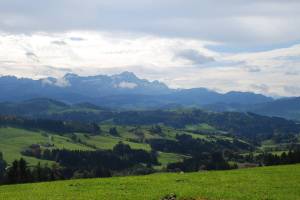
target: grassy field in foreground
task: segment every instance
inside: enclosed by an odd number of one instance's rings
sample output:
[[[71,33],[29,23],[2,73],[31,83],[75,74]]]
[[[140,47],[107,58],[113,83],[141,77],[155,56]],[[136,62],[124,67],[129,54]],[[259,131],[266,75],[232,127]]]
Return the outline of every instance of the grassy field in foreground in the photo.
[[[72,199],[76,200],[85,199],[101,199],[116,200],[135,199],[139,200],[152,199],[158,199],[167,194],[174,193],[179,197],[194,197],[195,199],[224,200],[295,200],[300,199],[300,165],[289,165],[285,166],[266,167],[226,171],[217,171],[179,174],[169,173],[144,176],[121,177],[96,179],[73,180],[31,184],[0,186],[0,199],[18,199],[27,200],[38,199],[40,200],[51,199],[55,200],[60,199]]]

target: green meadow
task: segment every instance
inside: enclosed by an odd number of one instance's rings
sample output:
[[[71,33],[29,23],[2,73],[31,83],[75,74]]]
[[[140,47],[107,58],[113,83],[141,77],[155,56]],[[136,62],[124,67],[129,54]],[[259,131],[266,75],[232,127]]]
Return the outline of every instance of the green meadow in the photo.
[[[22,129],[14,128],[0,128],[0,150],[3,154],[5,160],[9,163],[16,159],[18,159],[21,157],[25,158],[30,164],[35,164],[39,162],[46,162],[35,158],[21,155],[21,151],[33,144],[45,144],[50,142],[54,144],[54,147],[61,149],[65,148],[66,149],[73,149],[90,150],[92,149],[84,145],[72,142],[68,137],[64,137],[59,135],[51,134],[43,132],[35,131],[30,131]]]
[[[37,199],[40,200],[84,200],[88,199],[111,200],[157,200],[169,194],[176,194],[177,199],[216,200],[295,200],[300,199],[300,165],[287,165],[283,166],[262,167],[225,171],[215,171],[191,173],[165,173],[142,176],[119,177],[95,179],[85,179],[62,181],[27,184],[0,186],[0,199],[31,200]]]
[[[6,161],[10,164],[13,160],[18,159],[22,157],[31,165],[35,165],[39,162],[44,163],[51,163],[51,161],[42,160],[32,157],[25,156],[21,154],[22,151],[30,146],[30,145],[35,144],[44,145],[49,143],[53,144],[52,148],[75,150],[86,150],[105,149],[111,149],[117,144],[121,141],[126,144],[128,144],[134,149],[143,149],[148,151],[152,150],[148,144],[140,142],[132,142],[128,140],[131,138],[135,139],[135,135],[127,130],[123,128],[119,127],[120,136],[119,137],[108,135],[105,128],[103,135],[91,136],[87,136],[86,134],[78,133],[74,134],[83,142],[81,143],[72,140],[68,135],[61,136],[56,134],[54,134],[38,131],[31,131],[23,129],[15,128],[7,127],[9,128],[0,128],[0,152],[2,152]],[[186,156],[172,153],[159,152],[159,161],[162,165],[157,167],[160,168],[166,165],[171,162],[176,162],[181,160]],[[49,148],[48,146],[43,148]]]

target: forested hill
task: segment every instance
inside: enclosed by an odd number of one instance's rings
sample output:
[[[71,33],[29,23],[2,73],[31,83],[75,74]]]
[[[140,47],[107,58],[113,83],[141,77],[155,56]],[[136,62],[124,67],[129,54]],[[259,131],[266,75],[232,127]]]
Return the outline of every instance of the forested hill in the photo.
[[[118,113],[114,118],[114,122],[118,124],[123,124],[140,125],[161,123],[178,128],[184,127],[189,124],[193,124],[206,123],[212,126],[235,135],[243,136],[247,138],[256,139],[262,138],[267,139],[275,134],[280,135],[296,134],[300,132],[300,125],[292,121],[277,117],[270,117],[259,115],[252,113],[246,113],[230,112],[218,113],[206,112],[195,109],[197,110],[185,111],[146,111],[139,112],[137,111],[131,111]]]
[[[204,109],[220,112],[228,111],[245,112],[252,112],[257,113],[262,115],[273,116],[283,117],[286,118],[300,121],[300,97],[293,97],[291,98],[284,98],[268,102],[261,103],[249,105],[236,104],[220,103],[212,104],[204,106]]]
[[[68,132],[76,131],[77,129],[89,132],[93,131],[93,123],[100,123],[108,121],[112,122],[117,125],[129,125],[136,126],[145,125],[162,124],[173,127],[178,129],[186,127],[188,125],[207,124],[219,130],[238,136],[247,138],[253,140],[267,139],[274,136],[283,137],[300,133],[300,124],[298,124],[293,121],[277,117],[270,117],[259,115],[252,113],[248,113],[226,112],[222,113],[206,112],[198,109],[169,111],[160,110],[144,111],[125,111],[121,112],[111,111],[103,111],[95,109],[89,110],[85,110],[52,112],[44,113],[44,115],[38,114],[39,117],[43,116],[42,118],[38,118],[31,116],[32,119],[28,119],[20,117],[8,117],[4,115],[0,118],[0,125],[6,126],[11,125],[20,127],[39,128],[45,128],[49,130],[54,129],[59,132],[70,131]]]

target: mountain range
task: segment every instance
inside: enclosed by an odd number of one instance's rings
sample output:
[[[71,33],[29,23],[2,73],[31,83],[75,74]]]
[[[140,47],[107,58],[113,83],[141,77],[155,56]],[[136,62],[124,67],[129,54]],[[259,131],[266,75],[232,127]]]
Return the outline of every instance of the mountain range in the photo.
[[[250,104],[270,102],[272,98],[257,94],[246,92],[230,92],[223,94],[203,88],[183,89],[171,89],[165,84],[158,81],[150,81],[138,78],[136,75],[130,72],[124,72],[120,74],[110,76],[106,75],[88,76],[85,77],[74,74],[67,74],[62,78],[59,79],[51,77],[37,80],[26,78],[19,78],[12,76],[6,76],[0,77],[0,91],[1,89],[0,101],[21,101],[36,98],[49,98],[54,99],[68,103],[89,102],[98,105],[110,107],[130,107],[143,108],[156,107],[170,105],[179,105],[198,106],[217,103],[229,103]]]
[[[13,110],[24,110],[39,106],[39,108],[48,105],[51,99],[51,104],[63,106],[73,105],[72,109],[77,108],[79,104],[84,107],[88,106],[115,109],[168,109],[184,107],[199,107],[210,111],[221,112],[227,111],[246,112],[251,112],[271,116],[276,116],[300,120],[300,97],[276,99],[259,94],[248,92],[242,92],[232,91],[224,94],[204,88],[180,89],[172,89],[162,82],[143,79],[138,78],[134,73],[128,72],[124,72],[119,74],[113,75],[80,76],[75,74],[67,74],[63,77],[59,79],[51,77],[35,80],[27,78],[19,78],[12,76],[4,76],[0,77],[0,102],[7,102],[0,104],[2,111],[9,109],[11,105],[18,106]]]

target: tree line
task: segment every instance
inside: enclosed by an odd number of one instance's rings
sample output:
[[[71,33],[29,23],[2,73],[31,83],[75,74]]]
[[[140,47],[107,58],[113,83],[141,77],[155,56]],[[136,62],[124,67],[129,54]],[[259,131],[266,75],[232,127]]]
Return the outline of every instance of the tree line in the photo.
[[[256,155],[250,154],[243,156],[241,156],[244,161],[252,163],[256,163],[260,165],[265,165],[267,166],[276,165],[293,164],[300,163],[300,149],[298,148],[297,148],[293,150],[289,150],[288,152],[282,152],[281,154],[263,153]]]
[[[43,159],[51,160],[56,162],[50,166],[48,164],[42,165],[39,163],[34,166],[29,166],[27,162],[22,158],[14,161],[8,166],[4,160],[1,152],[0,154],[0,183],[5,184],[25,183],[34,182],[46,181],[63,180],[73,178],[111,177],[115,174],[121,175],[136,174],[146,174],[155,172],[151,166],[158,164],[157,157],[157,153],[154,152],[146,153],[139,150],[133,150],[128,146],[121,143],[116,145],[112,151],[103,153],[97,152],[86,152],[62,150],[44,151],[49,152],[43,155]],[[230,164],[222,152],[203,152],[188,158],[180,162],[170,163],[167,166],[167,171],[179,171],[190,172],[202,170],[226,170],[238,168],[237,164]],[[295,151],[284,152],[280,155],[266,153],[255,156],[251,154],[242,157],[244,162],[250,162],[259,164],[261,166],[292,164],[300,163],[300,150],[293,150]]]
[[[226,140],[217,140],[213,142],[202,139],[194,139],[191,135],[183,134],[177,134],[176,136],[176,140],[164,139],[151,139],[148,141],[152,149],[156,151],[160,151],[174,153],[197,156],[197,155],[202,153],[203,152],[212,152],[221,151],[225,149],[229,149],[236,152],[245,151],[250,151],[254,149],[254,147],[237,139],[232,140],[234,141]]]
[[[21,183],[45,181],[59,180],[75,178],[111,177],[114,174],[146,174],[155,172],[151,166],[159,164],[157,158],[157,153],[153,151],[149,152],[142,150],[131,149],[129,145],[121,143],[114,146],[113,150],[81,151],[73,150],[75,151],[62,149],[63,150],[55,149],[51,150],[47,149],[39,153],[39,157],[37,158],[56,162],[50,167],[47,165],[42,166],[40,163],[35,166],[28,166],[28,163],[23,158],[13,161],[11,165],[7,167],[7,163],[3,159],[2,153],[0,156],[0,181],[7,184],[16,183]]]
[[[227,112],[219,113],[206,112],[198,109],[192,109],[194,110],[172,111],[159,110],[139,111],[127,111],[110,113],[109,115],[103,115],[103,118],[94,118],[95,122],[90,118],[85,117],[90,114],[85,112],[85,115],[81,115],[76,118],[70,118],[70,117],[50,119],[45,118],[41,119],[32,119],[10,116],[0,116],[0,126],[15,126],[30,129],[39,129],[52,132],[61,133],[83,132],[93,134],[99,134],[99,127],[97,123],[111,118],[115,124],[122,125],[150,125],[163,123],[163,124],[177,128],[183,128],[187,125],[205,123],[210,125],[219,130],[225,131],[231,134],[248,140],[254,143],[268,139],[273,139],[279,142],[291,142],[295,140],[295,135],[300,132],[300,125],[293,121],[284,119],[285,118],[263,116],[252,113]],[[75,112],[74,115],[78,116]]]
[[[43,119],[32,119],[20,117],[12,116],[1,116],[0,114],[0,127],[6,127],[10,126],[14,127],[23,128],[29,130],[42,130],[55,133],[62,134],[67,133],[80,132],[92,134],[99,134],[101,133],[101,129],[97,123],[93,122],[89,123],[85,123],[74,121],[63,121],[59,120]]]
[[[245,156],[239,155],[237,159],[229,159],[235,163],[229,165],[228,158],[225,158],[224,153],[220,152],[216,152],[210,153],[204,152],[200,154],[192,156],[191,158],[187,158],[180,162],[175,163],[171,163],[167,165],[167,171],[182,171],[189,172],[203,170],[223,170],[234,169],[238,168],[237,162],[241,162],[242,163],[247,162],[255,164],[259,166],[267,166],[280,165],[293,164],[300,163],[300,150],[291,151],[291,149],[288,153],[284,152],[280,155],[269,153],[265,153],[255,156],[251,154]]]

